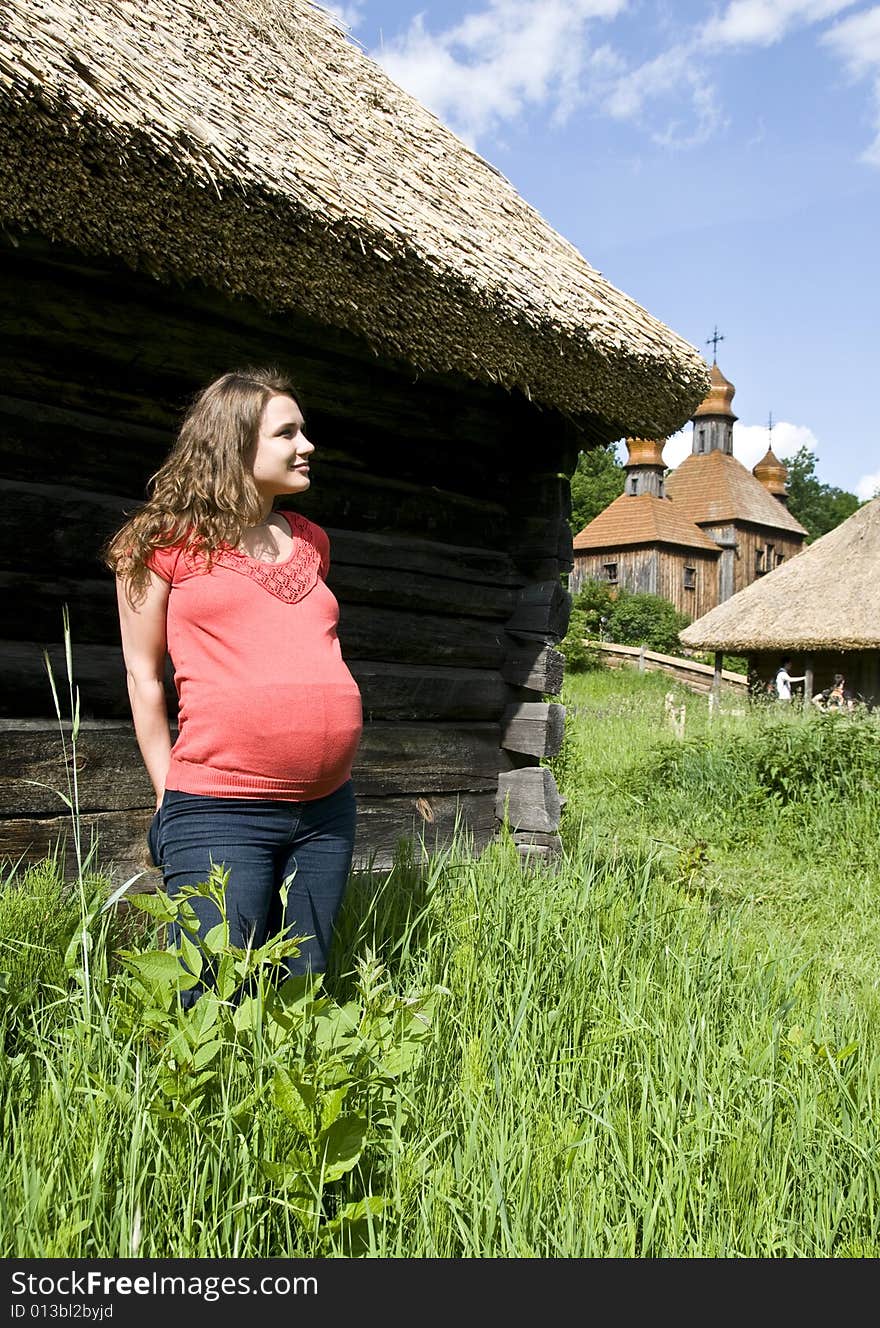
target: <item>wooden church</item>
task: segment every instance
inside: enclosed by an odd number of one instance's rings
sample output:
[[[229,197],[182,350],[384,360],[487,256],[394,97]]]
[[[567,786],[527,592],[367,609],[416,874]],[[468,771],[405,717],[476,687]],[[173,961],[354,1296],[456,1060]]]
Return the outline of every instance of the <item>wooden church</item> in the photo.
[[[770,449],[751,471],[733,456],[733,385],[712,361],[709,392],[693,415],[692,452],[673,470],[667,471],[662,458],[663,440],[627,438],[626,490],[573,538],[574,565],[569,584],[574,592],[589,578],[632,591],[660,595],[695,620],[802,550],[808,532],[787,509],[786,469]]]

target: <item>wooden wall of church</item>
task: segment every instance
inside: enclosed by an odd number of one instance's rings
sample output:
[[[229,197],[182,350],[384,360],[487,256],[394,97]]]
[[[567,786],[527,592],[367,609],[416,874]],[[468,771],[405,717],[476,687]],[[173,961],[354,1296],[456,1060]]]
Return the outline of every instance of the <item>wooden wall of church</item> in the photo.
[[[589,578],[624,588],[631,592],[659,595],[673,603],[677,609],[695,619],[716,605],[718,592],[718,556],[698,549],[688,550],[669,547],[623,548],[610,552],[575,551],[575,568],[570,581],[573,593]]]
[[[791,532],[764,527],[750,526],[740,522],[733,522],[722,526],[714,527],[703,524],[702,528],[710,538],[723,540],[734,544],[732,555],[732,588],[729,593],[735,594],[781,563],[797,555],[804,546],[803,540],[793,536]]]
[[[99,559],[102,542],[144,498],[147,479],[164,458],[188,398],[204,383],[233,367],[276,361],[294,377],[315,447],[312,488],[297,508],[330,531],[332,547],[331,587],[339,600],[341,648],[362,690],[366,727],[355,775],[361,811],[357,860],[387,866],[400,838],[446,836],[461,817],[480,847],[498,829],[500,773],[524,844],[542,853],[554,839],[552,804],[525,775],[561,742],[561,708],[546,701],[561,690],[561,656],[552,647],[566,631],[569,603],[559,578],[571,565],[567,474],[583,444],[569,422],[514,395],[456,380],[419,378],[405,367],[377,360],[351,337],[202,290],[178,291],[30,238],[0,249],[0,466],[5,498],[0,530],[0,578],[7,607],[0,642],[0,746],[0,856],[41,857],[68,823],[55,789],[64,786],[64,770],[43,650],[63,681],[62,611],[68,608],[83,727],[79,738],[80,792],[86,828],[100,833],[100,861],[115,864],[115,879],[144,864],[144,837],[152,796],[130,729],[112,578]]]

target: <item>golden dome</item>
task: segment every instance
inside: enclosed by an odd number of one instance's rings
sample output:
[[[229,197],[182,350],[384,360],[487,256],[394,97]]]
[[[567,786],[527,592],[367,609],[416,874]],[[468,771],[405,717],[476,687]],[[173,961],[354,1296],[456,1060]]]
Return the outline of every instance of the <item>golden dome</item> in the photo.
[[[774,454],[770,447],[767,452],[753,468],[752,473],[771,494],[778,495],[785,495],[787,491],[787,481],[788,473],[787,469]]]
[[[627,438],[628,460],[623,464],[627,467],[641,465],[665,467],[662,454],[666,439]]]
[[[732,419],[737,419],[732,410],[732,400],[736,390],[734,386],[719,370],[717,364],[713,362],[710,373],[710,380],[711,384],[709,392],[695,412],[695,417],[708,415],[719,416],[728,416]]]

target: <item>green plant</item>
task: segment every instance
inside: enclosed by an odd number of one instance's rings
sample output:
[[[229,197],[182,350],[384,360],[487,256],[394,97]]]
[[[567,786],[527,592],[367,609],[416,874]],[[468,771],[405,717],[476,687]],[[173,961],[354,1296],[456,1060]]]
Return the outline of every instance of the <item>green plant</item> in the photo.
[[[300,938],[281,932],[259,947],[244,949],[230,945],[224,899],[228,874],[216,866],[207,882],[180,890],[173,898],[163,891],[133,897],[131,902],[162,926],[177,925],[181,939],[177,949],[124,950],[120,957],[126,973],[116,981],[120,1033],[152,1050],[156,1058],[155,1093],[148,1108],[172,1126],[197,1112],[201,1131],[208,1136],[231,1120],[241,1132],[256,1132],[256,1141],[290,1139],[280,1154],[259,1156],[261,1175],[282,1191],[287,1209],[319,1243],[333,1237],[355,1243],[365,1224],[391,1205],[387,1196],[370,1193],[327,1212],[332,1185],[357,1167],[369,1145],[372,1171],[382,1175],[390,1129],[401,1127],[396,1081],[412,1067],[430,1029],[432,1009],[438,989],[411,999],[395,995],[375,954],[358,958],[354,1000],[340,1006],[321,991],[323,975],[285,976],[286,960],[298,954]],[[271,1102],[286,1124],[286,1130],[259,1128],[256,1109],[268,1086]],[[202,935],[192,903],[195,898],[211,900],[220,920]],[[199,984],[205,989],[188,1009],[179,997]]]
[[[652,594],[621,591],[612,608],[606,630],[609,639],[621,644],[642,645],[661,653],[678,654],[681,650],[679,634],[691,621],[688,615],[678,611],[671,602]]]
[[[590,634],[586,613],[582,609],[574,608],[571,613],[567,633],[558,646],[564,656],[566,669],[572,672],[579,672],[602,667],[601,659],[597,649],[587,644],[587,639]]]

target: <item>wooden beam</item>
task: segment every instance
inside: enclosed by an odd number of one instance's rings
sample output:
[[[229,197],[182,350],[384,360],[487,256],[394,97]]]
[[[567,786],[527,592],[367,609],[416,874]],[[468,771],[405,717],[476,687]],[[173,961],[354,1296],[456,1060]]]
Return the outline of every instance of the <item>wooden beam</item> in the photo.
[[[402,841],[414,844],[417,852],[434,850],[449,841],[458,828],[468,837],[474,850],[479,851],[492,839],[496,829],[494,792],[464,796],[428,792],[398,797],[359,797],[354,867],[364,871],[372,861],[375,870],[388,870]],[[130,809],[84,814],[81,821],[82,851],[87,852],[94,838],[97,843],[95,866],[109,876],[111,888],[122,884],[137,871],[142,873],[132,890],[151,890],[161,883],[161,875],[150,863],[145,838],[152,811]],[[63,815],[44,818],[8,818],[0,822],[4,855],[25,865],[42,860],[61,842],[63,869],[68,879],[76,870],[69,817]]]
[[[501,725],[501,746],[508,751],[530,755],[540,758],[555,756],[561,748],[564,734],[565,707],[558,704],[538,702],[518,702],[507,707],[503,715]]]
[[[560,821],[562,803],[551,770],[544,766],[533,766],[508,772],[503,772],[499,775],[496,805],[496,815],[499,821],[507,821],[513,831],[555,832]]]
[[[505,756],[499,747],[499,726],[491,723],[372,723],[366,724],[352,774],[358,795],[378,797],[417,794],[490,792],[495,795],[499,768],[505,765]],[[0,817],[50,817],[63,815],[63,796],[68,793],[67,771],[58,725],[31,723],[0,727]],[[86,812],[147,809],[155,798],[130,724],[84,724],[77,739],[77,774],[80,810]]]
[[[501,675],[507,683],[546,695],[558,695],[562,689],[564,674],[564,655],[554,648],[539,641],[515,640],[511,646],[502,666]]]

